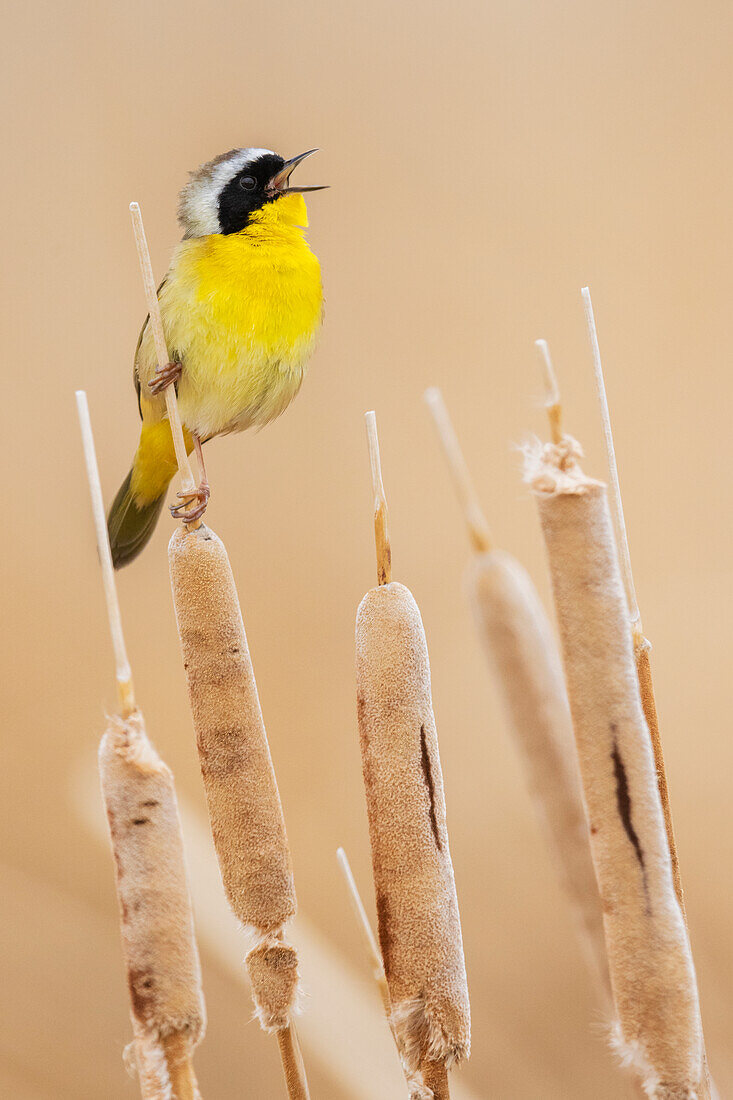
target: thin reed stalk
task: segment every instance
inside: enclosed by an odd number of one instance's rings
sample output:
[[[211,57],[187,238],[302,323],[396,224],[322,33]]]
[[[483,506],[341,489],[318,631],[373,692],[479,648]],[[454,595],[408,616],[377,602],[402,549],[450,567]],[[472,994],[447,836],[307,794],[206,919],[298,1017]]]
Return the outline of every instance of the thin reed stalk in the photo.
[[[347,856],[343,848],[339,847],[337,851],[337,857],[346,885],[350,900],[372,969],[372,973],[386,1017],[389,1021],[391,1011],[391,1006],[389,990],[379,948],[370,923]]]
[[[419,1075],[411,1071],[406,1062],[399,1037],[391,1019],[391,1002],[389,989],[379,948],[370,923],[347,856],[343,848],[338,848],[337,858],[346,884],[353,910],[357,920],[372,968],[372,972],[386,1019],[393,1039],[408,1088],[410,1100],[432,1100]]]
[[[86,393],[82,389],[75,394],[92,507],[92,511],[107,610],[110,635],[115,658],[117,691],[121,716],[125,718],[136,711],[136,706],[132,674],[126,648],[105,515],[102,490]]]
[[[169,361],[157,292],[140,206],[137,202],[132,202],[129,207],[133,224],[133,228],[140,266],[149,318],[159,369],[164,369]],[[168,385],[164,391],[167,413],[172,435],[175,453],[181,479],[181,486],[184,494],[193,494],[196,487],[189,461],[174,385]],[[200,524],[200,518],[189,525],[194,528]]]
[[[374,521],[378,585],[388,584],[392,579],[391,546],[389,533],[387,501],[381,474],[381,465],[375,413],[371,411],[366,414],[365,418],[374,496]]]

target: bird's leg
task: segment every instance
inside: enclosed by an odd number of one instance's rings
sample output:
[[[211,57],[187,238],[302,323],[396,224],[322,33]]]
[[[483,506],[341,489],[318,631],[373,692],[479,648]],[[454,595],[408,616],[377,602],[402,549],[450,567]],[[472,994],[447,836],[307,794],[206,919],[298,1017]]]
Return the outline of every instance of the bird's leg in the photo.
[[[177,383],[181,376],[182,370],[182,365],[177,362],[170,362],[165,367],[156,366],[156,377],[148,383],[151,394],[157,395],[165,390],[169,385]]]
[[[208,493],[210,489],[208,481],[203,452],[203,446],[199,434],[193,433],[194,446],[200,473],[200,488],[204,486]]]
[[[179,504],[171,507],[171,513],[175,518],[180,519],[185,523],[193,522],[201,518],[206,510],[210,496],[210,488],[206,472],[201,439],[197,434],[192,433],[194,445],[200,472],[200,480],[198,488],[192,492],[180,492],[176,495],[182,500]]]

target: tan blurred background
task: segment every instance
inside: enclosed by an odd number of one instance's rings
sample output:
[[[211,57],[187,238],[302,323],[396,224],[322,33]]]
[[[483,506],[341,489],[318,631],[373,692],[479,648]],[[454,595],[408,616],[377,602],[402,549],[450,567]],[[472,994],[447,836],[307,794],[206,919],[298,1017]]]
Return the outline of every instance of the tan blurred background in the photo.
[[[733,1003],[730,655],[733,645],[729,445],[733,383],[729,320],[733,289],[731,7],[729,3],[469,0],[415,6],[388,2],[85,4],[8,5],[3,19],[4,167],[2,178],[4,469],[4,689],[0,1088],[16,1100],[134,1098],[120,1058],[130,1033],[109,854],[94,829],[101,819],[93,765],[105,710],[114,707],[113,671],[73,399],[77,386],[88,390],[107,499],[128,468],[139,428],[130,367],[144,306],[127,207],[133,197],[143,206],[156,271],[162,274],[177,236],[174,200],[189,168],[234,145],[266,145],[288,155],[319,145],[300,181],[333,185],[310,200],[311,241],[324,266],[328,322],[303,392],[291,410],[262,435],[217,440],[207,458],[215,491],[208,521],[225,538],[237,578],[292,844],[301,909],[381,1030],[362,951],[333,854],[344,843],[372,910],[369,853],[353,701],[354,609],[375,575],[363,411],[377,408],[391,514],[395,575],[414,590],[426,623],[473,1006],[474,1054],[460,1078],[466,1095],[513,1100],[599,1100],[626,1095],[608,1055],[595,1001],[461,593],[467,542],[421,395],[426,384],[442,385],[496,536],[530,568],[544,597],[549,591],[538,526],[512,444],[543,428],[533,339],[547,337],[562,379],[568,426],[585,441],[591,473],[605,469],[579,291],[592,286],[614,423],[638,592],[654,654],[658,699],[711,1064],[724,1096],[733,1088],[729,1017]],[[119,580],[139,701],[188,807],[201,816],[203,800],[168,588],[165,517],[150,548]],[[210,1022],[196,1065],[208,1100],[283,1096],[276,1049],[253,1022],[236,952],[218,949],[209,933],[201,952]],[[328,1064],[328,1035],[319,1054],[307,1045],[314,1100],[347,1100],[371,1095]],[[403,1096],[387,1038],[372,1055]],[[328,1004],[314,991],[305,1011],[326,1026]]]

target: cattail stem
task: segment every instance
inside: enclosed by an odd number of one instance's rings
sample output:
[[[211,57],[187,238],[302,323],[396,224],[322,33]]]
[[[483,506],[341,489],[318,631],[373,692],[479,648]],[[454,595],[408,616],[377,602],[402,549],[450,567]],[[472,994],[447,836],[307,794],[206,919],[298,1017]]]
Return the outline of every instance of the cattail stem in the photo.
[[[164,1039],[162,1044],[173,1094],[176,1100],[200,1100],[200,1094],[192,1063],[185,1039],[180,1033],[176,1032]]]
[[[132,202],[129,207],[131,215],[149,315],[149,319],[159,368],[163,369],[169,361],[157,292],[140,206],[137,202]],[[178,466],[181,478],[182,492],[193,493],[196,487],[188,457],[177,401],[175,386],[169,384],[164,390],[167,412]],[[200,525],[200,519],[193,522],[188,526],[195,528]]]
[[[641,633],[642,629],[641,619],[635,589],[614,444],[597,332],[589,287],[585,287],[581,291],[592,358],[598,398],[601,414],[609,477],[609,499],[616,540],[622,579],[626,595],[632,627]]]
[[[289,1100],[309,1100],[310,1095],[306,1078],[304,1065],[296,1033],[292,1025],[277,1031],[277,1036],[281,1060],[285,1077]]]
[[[382,479],[380,455],[375,412],[370,410],[365,416],[374,498],[374,519],[378,586],[390,583],[392,575],[391,550],[388,525],[388,511],[385,491]]]
[[[437,387],[432,387],[425,391],[424,398],[432,415],[447,462],[456,493],[463,511],[472,547],[478,553],[488,552],[492,546],[491,533],[456,435],[440,391]]]
[[[391,1012],[390,998],[381,955],[373,930],[366,913],[362,899],[354,878],[348,858],[343,848],[339,847],[337,851],[337,859],[345,881],[354,913],[363,938],[372,967],[373,975],[378,988],[384,1010],[388,1020]]]
[[[559,443],[562,439],[562,406],[557,378],[551,358],[547,341],[539,338],[535,343],[541,362],[546,395],[545,408],[549,423],[552,442]]]
[[[409,1068],[397,1030],[392,1021],[392,1010],[390,994],[380,950],[369,921],[345,851],[340,847],[337,851],[337,857],[347,888],[354,912],[363,937],[372,968],[373,975],[378,991],[387,1023],[395,1045],[411,1098],[421,1098],[423,1094],[422,1082]]]
[[[94,524],[107,608],[110,633],[115,657],[118,699],[122,718],[129,717],[136,709],[131,669],[126,650],[107,529],[100,478],[86,393],[81,390],[75,392],[93,514]]]

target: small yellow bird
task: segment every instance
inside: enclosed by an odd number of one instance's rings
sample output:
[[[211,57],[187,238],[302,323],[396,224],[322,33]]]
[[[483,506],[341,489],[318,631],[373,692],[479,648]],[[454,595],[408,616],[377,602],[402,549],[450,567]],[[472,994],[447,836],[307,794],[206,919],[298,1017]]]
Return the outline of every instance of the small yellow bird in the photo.
[[[184,234],[158,292],[166,343],[172,362],[160,371],[147,318],[136,349],[134,374],[142,425],[139,444],[131,468],[110,509],[108,526],[114,566],[118,569],[137,556],[151,536],[171,480],[177,468],[163,390],[175,383],[187,449],[196,450],[203,477],[194,499],[188,496],[170,510],[179,518],[194,519],[203,514],[210,494],[200,445],[214,436],[267,424],[283,412],[298,392],[322,322],[323,298],[319,263],[304,238],[308,220],[303,193],[323,188],[289,186],[292,170],[316,149],[287,160],[268,149],[250,148],[229,151],[194,171],[181,192],[178,215]]]

